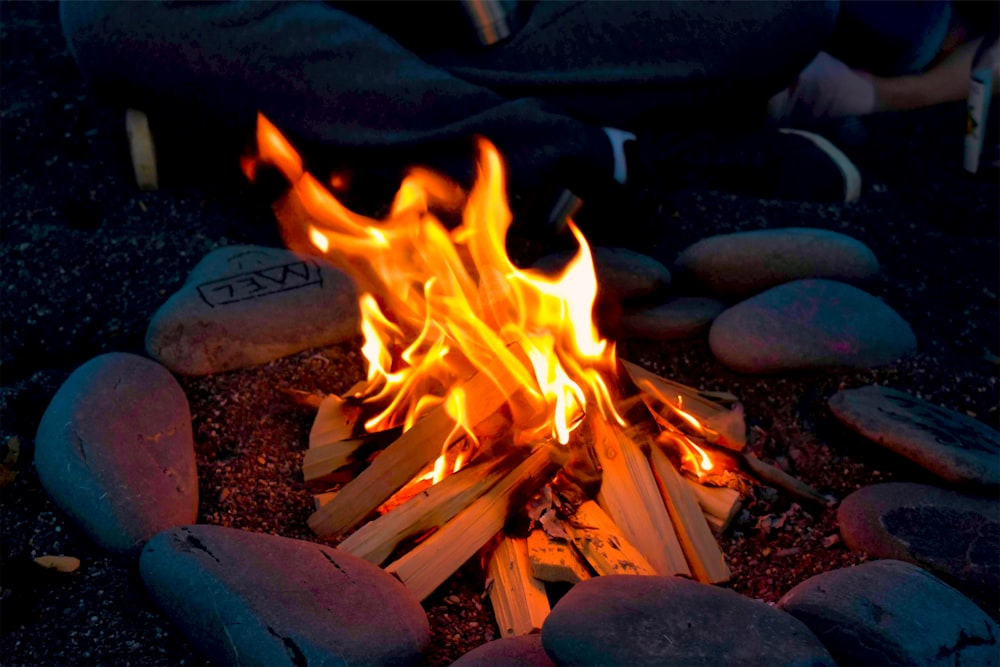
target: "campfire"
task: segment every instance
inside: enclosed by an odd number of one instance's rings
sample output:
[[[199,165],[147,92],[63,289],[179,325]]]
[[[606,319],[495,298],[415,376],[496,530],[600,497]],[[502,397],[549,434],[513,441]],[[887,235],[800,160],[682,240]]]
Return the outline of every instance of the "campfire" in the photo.
[[[308,524],[319,538],[340,542],[337,547],[384,567],[423,600],[475,554],[482,554],[498,623],[505,636],[537,631],[549,610],[543,582],[575,582],[599,574],[682,575],[712,584],[728,581],[729,571],[714,534],[724,530],[741,506],[732,471],[740,467],[772,481],[782,473],[746,454],[742,408],[732,394],[700,391],[668,380],[616,357],[614,344],[600,336],[591,316],[598,286],[589,247],[581,231],[568,223],[579,247],[574,258],[557,276],[517,267],[507,255],[505,239],[511,219],[505,196],[504,165],[495,147],[480,139],[477,178],[469,193],[433,171],[413,169],[403,181],[385,219],[375,220],[348,210],[320,180],[306,171],[300,155],[263,115],[258,120],[258,151],[243,164],[252,179],[263,164],[280,170],[290,187],[274,207],[287,240],[306,243],[352,277],[358,286],[367,378],[342,396],[326,396],[319,405],[302,469],[306,483],[322,492]],[[440,211],[461,212],[461,222],[449,229],[441,221]],[[811,490],[783,477],[778,484],[809,497]]]

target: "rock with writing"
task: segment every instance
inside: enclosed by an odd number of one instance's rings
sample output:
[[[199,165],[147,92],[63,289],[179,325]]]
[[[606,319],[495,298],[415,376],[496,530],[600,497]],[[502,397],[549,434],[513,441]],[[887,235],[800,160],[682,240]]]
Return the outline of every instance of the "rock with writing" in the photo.
[[[789,281],[810,278],[825,278],[855,283],[868,280],[878,274],[879,264],[873,252],[862,242],[840,233],[816,228],[782,228],[733,233],[706,238],[685,249],[678,257],[674,265],[679,281],[689,282],[715,296],[730,299],[744,298]]]
[[[709,333],[709,343],[714,356],[726,366],[739,372],[761,374],[795,371],[826,370],[839,367],[864,368],[887,364],[915,350],[917,343],[911,327],[890,307],[875,297],[853,286],[838,281],[817,279],[793,281],[768,290],[730,308],[715,319]]]
[[[863,551],[874,557],[902,560],[920,565],[976,600],[995,605],[1000,597],[1000,501],[995,497],[981,497],[962,494],[946,489],[916,483],[885,483],[862,488],[846,497],[838,509],[838,522],[845,545],[850,549]]]
[[[1000,661],[1000,627],[982,610],[956,590],[917,566],[897,560],[880,560],[816,575],[794,587],[779,600],[778,606],[802,621],[822,640],[840,665],[924,665],[931,666],[974,665],[997,665]]]
[[[556,667],[556,665],[544,650],[540,636],[536,634],[526,635],[499,639],[484,644],[461,656],[451,667]]]
[[[714,667],[718,665],[774,665],[812,667],[836,664],[828,651],[805,625],[790,615],[732,591],[678,577],[614,575],[596,577],[575,585],[555,606],[543,625],[541,635],[544,648],[557,664],[650,666],[675,665]]]
[[[416,598],[400,582],[372,564],[337,549],[311,542],[208,525],[195,525],[167,530],[148,541],[140,559],[140,574],[154,602],[211,662],[223,665],[261,665],[299,667],[306,665],[416,665],[431,636],[428,619]]]
[[[964,486],[1000,487],[1000,432],[975,419],[888,387],[872,385],[860,388],[839,391],[829,401],[830,410],[843,423],[863,436],[906,457],[951,483]]]
[[[722,302],[714,299],[694,297],[679,297],[654,307],[627,311],[623,316],[621,322],[622,331],[627,338],[646,340],[678,340],[690,338],[707,333],[712,321],[726,308]]]
[[[359,331],[356,294],[351,280],[325,260],[280,249],[252,246],[233,246],[218,249],[210,253],[193,269],[186,282],[153,316],[146,337],[146,347],[149,354],[175,372],[187,375],[202,375],[256,365],[312,347],[337,343],[355,336]]]
[[[198,487],[190,410],[184,392],[170,372],[153,361],[132,354],[112,353],[98,356],[77,369],[56,392],[42,418],[36,436],[35,463],[42,484],[58,506],[101,547],[115,553],[135,553],[147,539],[164,529],[193,522],[197,515]]]

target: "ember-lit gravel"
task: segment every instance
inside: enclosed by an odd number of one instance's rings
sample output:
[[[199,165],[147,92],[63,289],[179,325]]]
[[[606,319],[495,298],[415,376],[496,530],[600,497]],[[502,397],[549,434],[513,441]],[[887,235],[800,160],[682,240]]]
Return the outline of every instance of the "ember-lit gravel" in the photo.
[[[238,243],[280,244],[266,208],[232,169],[197,179],[208,159],[164,172],[169,187],[148,194],[134,190],[124,158],[121,110],[97,100],[81,80],[60,38],[55,3],[0,3],[0,204],[2,215],[0,318],[0,462],[17,476],[0,491],[2,542],[0,653],[9,665],[174,665],[200,662],[192,648],[151,605],[132,560],[102,554],[56,510],[38,482],[31,463],[35,430],[48,401],[70,372],[95,355],[112,350],[141,353],[148,317],[181,284],[194,262],[215,246]],[[653,186],[636,194],[639,207],[650,212],[647,218],[613,215],[587,231],[593,239],[642,250],[668,262],[682,247],[711,234],[768,227],[813,226],[849,234],[870,245],[883,265],[880,279],[868,288],[911,322],[920,343],[920,353],[883,369],[761,378],[733,374],[714,361],[704,340],[669,345],[622,344],[620,355],[693,387],[734,392],[744,403],[752,453],[838,499],[865,485],[889,480],[932,481],[928,474],[838,426],[825,404],[837,389],[879,382],[999,426],[998,366],[984,355],[1000,353],[999,184],[970,180],[957,170],[964,110],[953,106],[869,121],[869,144],[851,149],[867,183],[861,202],[850,206],[765,201],[708,193],[669,194]],[[283,389],[341,392],[363,373],[356,342],[305,352],[258,368],[182,381],[192,407],[200,480],[200,521],[306,539],[312,500],[299,471],[313,413],[291,401]],[[835,510],[799,507],[784,494],[755,484],[741,517],[721,542],[733,570],[732,589],[770,603],[808,576],[862,561],[839,542]],[[434,637],[425,663],[444,666],[471,648],[498,636],[477,563],[470,563],[425,602]],[[38,570],[30,559],[44,554],[67,554],[82,560],[81,570],[67,576]],[[543,243],[517,240],[512,251],[517,258],[535,257],[547,249]]]

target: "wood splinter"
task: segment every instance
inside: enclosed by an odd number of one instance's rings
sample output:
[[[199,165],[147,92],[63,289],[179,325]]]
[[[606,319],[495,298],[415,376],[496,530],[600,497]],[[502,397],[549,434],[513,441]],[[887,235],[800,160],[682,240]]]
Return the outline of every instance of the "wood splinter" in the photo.
[[[543,529],[533,529],[527,539],[528,557],[534,577],[545,582],[563,582],[571,584],[575,584],[590,578],[591,574],[578,552],[573,546],[564,540],[551,538]]]
[[[575,546],[599,575],[603,576],[619,574],[640,575],[656,575],[656,571],[635,546],[630,543],[606,512],[595,501],[586,501],[578,507],[572,518],[564,524]]]
[[[529,560],[527,543],[524,538],[504,536],[491,554],[486,573],[493,580],[488,593],[502,637],[520,636],[540,632],[542,625],[550,610],[547,594],[543,582],[534,577]]]

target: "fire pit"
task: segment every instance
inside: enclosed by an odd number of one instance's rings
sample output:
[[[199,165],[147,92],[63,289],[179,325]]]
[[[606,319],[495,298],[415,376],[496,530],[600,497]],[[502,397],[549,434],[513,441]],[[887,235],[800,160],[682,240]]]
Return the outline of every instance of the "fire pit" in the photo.
[[[263,164],[279,169],[291,186],[274,209],[289,245],[309,247],[352,276],[359,287],[367,378],[346,394],[322,399],[303,467],[305,481],[315,487],[336,482],[338,490],[320,493],[308,524],[318,537],[339,542],[339,548],[382,566],[423,600],[480,550],[493,584],[489,593],[504,635],[538,632],[549,609],[543,579],[575,583],[594,574],[678,574],[709,583],[725,583],[731,575],[709,525],[722,531],[739,509],[740,494],[722,483],[740,484],[732,472],[739,464],[809,501],[826,503],[825,497],[742,451],[746,441],[742,409],[732,394],[697,392],[616,358],[614,346],[599,336],[592,315],[598,285],[586,239],[569,223],[580,250],[557,276],[516,267],[506,253],[508,213],[501,158],[488,141],[480,141],[479,178],[468,195],[441,176],[418,168],[403,181],[387,218],[377,221],[349,211],[303,165],[302,159],[278,130],[261,115],[258,120],[258,154],[243,163],[251,179]],[[448,230],[434,214],[435,209],[461,210],[461,224]],[[707,450],[715,450],[723,466],[716,466]]]

